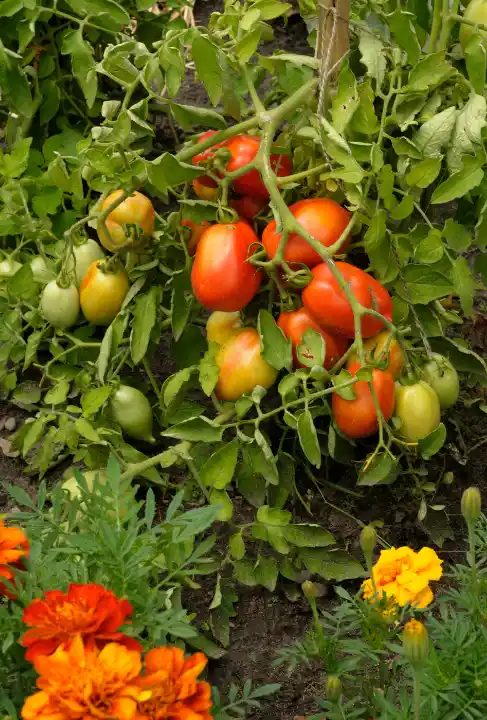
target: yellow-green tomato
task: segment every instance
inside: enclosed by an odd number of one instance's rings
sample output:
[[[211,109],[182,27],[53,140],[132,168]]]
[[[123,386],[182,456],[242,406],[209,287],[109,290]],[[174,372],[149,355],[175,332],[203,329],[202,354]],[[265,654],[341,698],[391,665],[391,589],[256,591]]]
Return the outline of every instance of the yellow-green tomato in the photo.
[[[73,251],[68,260],[67,266],[68,272],[74,272],[77,286],[80,286],[92,263],[96,260],[100,260],[105,257],[105,253],[98,243],[91,239],[87,239],[83,244],[73,247]]]
[[[438,427],[441,417],[439,400],[437,394],[428,383],[421,381],[412,385],[403,385],[396,383],[395,416],[400,419],[401,423],[399,431],[403,438],[409,442],[415,442],[426,437]]]
[[[90,266],[80,286],[80,304],[84,316],[91,324],[106,326],[111,323],[120,310],[129,288],[129,280],[125,269],[120,265],[116,272],[105,267],[105,262],[101,260],[95,260]]]
[[[0,278],[10,278],[22,267],[21,263],[20,263],[7,257],[0,262]]]
[[[67,329],[74,325],[78,317],[80,306],[80,302],[78,290],[74,284],[67,287],[61,287],[55,280],[50,282],[45,286],[40,299],[40,311],[44,318],[54,327],[58,329]]]
[[[53,266],[47,263],[42,256],[35,256],[30,262],[30,266],[33,274],[34,282],[44,285],[55,279],[55,275]]]
[[[112,252],[125,248],[141,247],[145,239],[154,232],[155,212],[151,200],[135,190],[131,195],[122,201],[107,217],[105,222],[106,232],[103,226],[99,221],[97,231],[101,244],[108,250]],[[117,190],[106,197],[101,206],[102,211],[107,210],[122,194],[123,190]],[[124,228],[130,225],[136,225],[140,236],[133,239],[126,233]]]
[[[221,507],[216,518],[220,521],[225,522],[231,520],[233,513],[233,504],[226,491],[222,490],[212,489],[210,493],[210,505],[220,505]]]
[[[475,23],[487,24],[487,4],[486,0],[472,0],[468,5],[464,13],[464,17],[465,19]],[[466,24],[462,23],[460,27],[459,38],[463,49],[465,49],[474,34],[480,34],[483,38],[487,37],[487,33],[483,30],[477,29]]]
[[[152,432],[153,420],[152,410],[149,402],[145,395],[137,389],[126,385],[120,385],[109,401],[109,411],[112,417],[120,426],[123,432],[130,437],[148,442],[155,442]]]
[[[449,360],[440,354],[434,354],[433,356],[423,369],[423,375],[425,380],[434,390],[438,396],[441,409],[445,410],[453,406],[457,402],[460,390],[458,373]]]
[[[232,312],[214,311],[208,319],[206,327],[208,343],[212,342],[216,342],[221,345],[228,341],[242,326],[240,312]]]
[[[243,394],[252,392],[256,386],[260,386],[267,389],[273,385],[277,378],[279,372],[274,368],[263,358],[260,337],[256,330],[249,328],[241,331],[231,337],[220,349],[216,359],[216,363],[219,369],[219,376],[215,392],[220,400],[235,401]]]

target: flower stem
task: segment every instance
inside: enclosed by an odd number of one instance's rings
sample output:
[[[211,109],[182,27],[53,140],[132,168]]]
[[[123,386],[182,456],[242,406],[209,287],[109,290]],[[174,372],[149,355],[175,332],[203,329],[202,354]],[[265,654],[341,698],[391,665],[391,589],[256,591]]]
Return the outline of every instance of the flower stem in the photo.
[[[414,668],[414,704],[415,720],[421,720],[421,689],[420,672],[418,668]]]

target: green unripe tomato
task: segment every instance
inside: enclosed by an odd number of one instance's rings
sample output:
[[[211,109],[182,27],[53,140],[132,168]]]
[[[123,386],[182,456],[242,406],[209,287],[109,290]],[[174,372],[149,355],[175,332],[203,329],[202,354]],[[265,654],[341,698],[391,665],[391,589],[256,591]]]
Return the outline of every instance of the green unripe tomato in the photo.
[[[87,239],[82,245],[74,246],[72,255],[68,258],[67,269],[68,272],[74,272],[77,287],[81,287],[80,286],[90,266],[95,260],[99,260],[105,258],[105,253],[98,243],[91,239]]]
[[[441,419],[439,398],[433,388],[423,381],[410,385],[403,385],[396,383],[395,410],[395,416],[401,420],[400,434],[407,442],[415,442],[426,437],[438,427]]]
[[[34,281],[40,284],[46,284],[55,279],[55,274],[52,266],[47,263],[42,256],[34,256],[30,262],[30,266],[34,277]]]
[[[458,373],[449,360],[440,354],[434,354],[432,359],[426,364],[423,370],[423,376],[426,381],[434,390],[438,396],[441,410],[445,410],[453,406],[457,402],[460,390]]]
[[[468,5],[464,13],[464,18],[470,21],[487,25],[487,4],[486,0],[472,0]],[[480,34],[483,38],[487,37],[487,33],[483,30],[477,29],[471,26],[462,23],[460,28],[459,37],[462,48],[465,49],[474,34]]]
[[[73,284],[65,288],[59,286],[56,281],[51,281],[45,287],[41,295],[40,306],[41,313],[46,320],[54,327],[60,329],[67,329],[74,325],[78,317],[80,310],[80,305],[78,289]]]
[[[20,263],[7,257],[0,262],[0,278],[10,278],[22,267],[21,263]]]
[[[109,401],[109,411],[111,416],[120,426],[123,432],[130,437],[148,442],[156,442],[152,435],[153,419],[152,410],[149,402],[145,395],[137,389],[126,385],[120,385]]]

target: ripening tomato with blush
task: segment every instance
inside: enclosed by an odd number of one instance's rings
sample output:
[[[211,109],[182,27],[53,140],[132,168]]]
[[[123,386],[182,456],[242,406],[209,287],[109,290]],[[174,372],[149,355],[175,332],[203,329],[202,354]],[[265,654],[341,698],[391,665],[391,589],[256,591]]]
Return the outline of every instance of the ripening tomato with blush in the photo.
[[[348,346],[348,341],[343,337],[335,335],[320,327],[312,318],[306,308],[302,307],[300,309],[288,312],[282,312],[277,320],[277,324],[292,343],[294,363],[294,367],[307,367],[299,361],[297,354],[297,347],[303,344],[303,337],[308,329],[314,330],[322,336],[325,342],[325,358],[324,367],[327,369],[333,367],[344,354]],[[308,354],[311,358],[311,352],[309,349]]]
[[[393,375],[394,379],[398,379],[401,374],[405,364],[406,359],[403,349],[395,337],[391,338],[391,334],[389,330],[383,330],[379,334],[368,339],[364,343],[364,350],[367,363],[374,364],[383,363],[387,366],[382,365],[380,369],[385,369]],[[358,361],[357,353],[353,352],[350,356],[347,362],[347,367]]]
[[[279,372],[267,362],[263,357],[260,337],[258,331],[252,328],[247,328],[231,336],[229,340],[222,346],[216,358],[216,363],[219,369],[219,375],[216,387],[216,395],[220,400],[235,401],[245,393],[251,393],[255,387],[260,386],[267,389],[273,385],[277,378]]]
[[[243,308],[251,301],[259,289],[262,279],[262,274],[255,266],[248,262],[258,242],[257,235],[246,221],[239,221],[235,223],[213,225],[204,232],[197,247],[191,275],[193,291],[198,301],[209,310],[218,310],[226,312],[234,312]]]
[[[208,343],[215,342],[221,345],[225,344],[228,340],[240,330],[242,326],[242,320],[239,312],[228,312],[214,311],[207,320],[206,329]]]
[[[261,141],[259,137],[248,135],[237,135],[227,141],[226,148],[231,152],[231,157],[226,167],[227,172],[233,172],[242,168],[254,160],[259,150]],[[238,194],[265,201],[269,200],[269,193],[258,170],[254,168],[232,180],[232,186]],[[275,154],[270,157],[271,166],[276,175],[280,177],[292,174],[292,164],[290,159],[287,155]]]
[[[252,220],[267,206],[267,200],[245,196],[230,199],[230,205],[238,214],[241,217],[248,220]]]
[[[206,230],[210,225],[209,221],[204,221],[200,223],[196,223],[191,220],[183,218],[181,222],[181,225],[190,229],[190,233],[187,242],[187,247],[188,251],[191,256],[195,254],[197,246],[202,236]]]
[[[326,263],[321,263],[312,269],[312,280],[303,291],[302,298],[304,305],[318,324],[328,330],[348,338],[354,338],[354,315],[348,299]],[[341,273],[350,290],[358,301],[363,307],[375,310],[382,314],[387,320],[392,321],[392,300],[386,288],[369,274],[354,266],[344,262],[336,262],[335,266]],[[369,315],[364,315],[361,320],[362,337],[368,338],[380,332],[383,327],[383,321]]]
[[[126,198],[106,217],[105,222],[107,233],[102,223],[98,222],[97,231],[100,242],[105,249],[114,252],[123,248],[130,249],[137,249],[143,246],[147,237],[151,236],[154,230],[155,218],[155,211],[150,199],[138,191],[134,191],[131,195]],[[100,207],[102,211],[107,210],[122,194],[123,190],[117,190],[107,196]],[[131,225],[136,226],[137,233],[133,239],[124,228]]]
[[[335,244],[346,229],[352,214],[330,198],[313,198],[299,201],[290,206],[289,209],[299,224],[325,248]],[[306,240],[296,233],[291,233],[288,238],[284,252],[284,260],[289,263],[302,263],[311,268],[320,263],[322,259],[316,251],[308,244]],[[268,255],[271,260],[276,254],[282,234],[276,232],[276,221],[272,220],[266,227],[261,238]],[[343,242],[338,253],[343,253],[350,244],[350,234]]]
[[[351,400],[346,400],[335,392],[332,396],[332,411],[335,422],[344,435],[352,439],[364,438],[376,433],[379,428],[379,421],[373,396],[367,381],[358,380],[352,387],[356,397]],[[395,402],[395,380],[389,372],[375,369],[372,372],[372,383],[383,418],[387,422],[393,414]],[[348,370],[354,377],[362,365],[358,362],[351,365]]]
[[[94,325],[108,326],[119,312],[130,286],[129,279],[124,267],[120,264],[114,269],[109,268],[104,260],[95,260],[90,266],[81,284],[79,293],[81,309],[85,318]]]

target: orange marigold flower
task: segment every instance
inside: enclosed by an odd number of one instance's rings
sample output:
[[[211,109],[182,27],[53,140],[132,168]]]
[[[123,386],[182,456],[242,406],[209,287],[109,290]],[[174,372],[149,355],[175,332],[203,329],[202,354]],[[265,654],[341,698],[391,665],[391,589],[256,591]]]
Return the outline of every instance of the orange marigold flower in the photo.
[[[213,720],[209,711],[212,705],[210,685],[206,682],[198,682],[197,678],[206,666],[208,660],[203,653],[197,653],[185,659],[183,650],[166,646],[150,650],[145,657],[145,673],[137,680],[142,692],[139,698],[137,720]]]
[[[12,568],[18,567],[22,567],[22,558],[27,557],[29,553],[29,543],[27,537],[21,529],[16,527],[7,527],[2,519],[0,519],[0,576],[12,583],[16,582]],[[0,594],[3,594],[13,600],[16,596],[4,584],[0,582]]]
[[[424,547],[417,553],[409,547],[387,549],[381,552],[379,559],[373,568],[372,572],[378,596],[381,597],[385,594],[389,598],[393,598],[398,605],[403,606],[409,603],[419,608],[423,608],[430,604],[434,597],[429,585],[430,581],[440,580],[442,573],[442,562],[432,548]],[[375,597],[372,579],[368,579],[362,584],[363,598],[368,599]]]
[[[33,665],[40,676],[37,681],[39,692],[27,698],[22,710],[22,720],[103,720],[107,719],[132,720],[135,716],[137,708],[137,700],[140,690],[137,686],[136,679],[141,669],[141,654],[116,643],[110,643],[100,650],[95,647],[86,647],[78,634],[68,647],[59,647],[51,656],[38,656]]]
[[[57,590],[46,592],[45,597],[34,600],[24,611],[23,622],[32,628],[26,631],[21,639],[21,644],[27,648],[26,659],[32,662],[40,655],[51,655],[59,646],[68,644],[76,635],[80,635],[89,648],[93,646],[102,647],[110,642],[117,642],[132,650],[141,651],[141,644],[118,630],[121,625],[128,622],[127,617],[131,615],[133,608],[127,600],[121,600],[111,591],[98,584],[70,584],[67,593]]]

